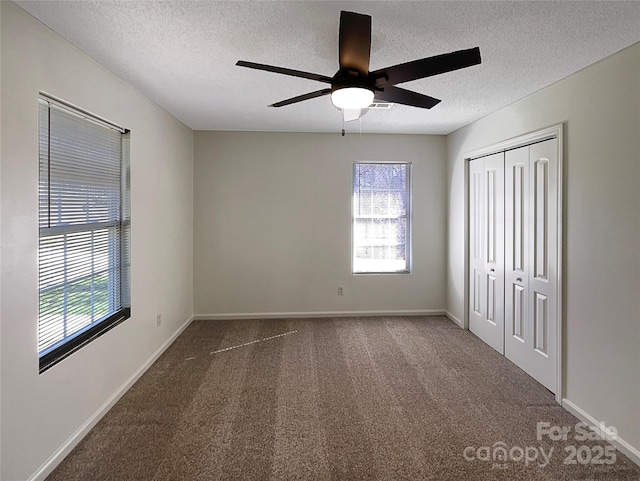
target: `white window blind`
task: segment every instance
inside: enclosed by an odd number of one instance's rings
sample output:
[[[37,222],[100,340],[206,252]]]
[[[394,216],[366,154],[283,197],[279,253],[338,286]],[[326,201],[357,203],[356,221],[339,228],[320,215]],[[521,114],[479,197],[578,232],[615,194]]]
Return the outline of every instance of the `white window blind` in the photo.
[[[411,194],[410,163],[369,163],[359,162],[354,164],[353,185],[353,273],[410,273],[410,262]]]
[[[39,293],[38,350],[42,368],[58,361],[108,328],[129,316],[129,273],[128,170],[126,136],[123,132],[85,114],[41,97],[39,103]]]

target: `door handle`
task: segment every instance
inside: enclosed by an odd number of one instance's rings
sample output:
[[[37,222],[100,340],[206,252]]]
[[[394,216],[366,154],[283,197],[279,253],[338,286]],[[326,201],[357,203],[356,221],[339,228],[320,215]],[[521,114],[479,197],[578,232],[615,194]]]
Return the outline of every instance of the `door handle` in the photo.
[[[516,278],[517,283],[518,282],[522,282],[522,278],[521,277],[517,277],[519,278]]]
[[[491,268],[490,271],[491,272],[495,272],[495,269]]]

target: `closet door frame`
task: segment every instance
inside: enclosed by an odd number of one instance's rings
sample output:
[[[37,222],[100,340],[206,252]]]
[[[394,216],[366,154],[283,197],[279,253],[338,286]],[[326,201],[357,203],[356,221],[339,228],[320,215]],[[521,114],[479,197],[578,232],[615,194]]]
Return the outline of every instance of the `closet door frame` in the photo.
[[[564,155],[563,124],[558,124],[546,128],[496,143],[483,148],[464,153],[465,183],[465,199],[464,220],[465,224],[464,247],[464,329],[469,329],[469,304],[470,300],[469,283],[470,246],[469,237],[470,231],[469,194],[470,190],[469,167],[469,162],[475,159],[489,155],[514,149],[552,139],[557,139],[557,148],[558,168],[557,177],[558,181],[557,190],[558,195],[557,210],[557,297],[556,350],[557,354],[556,365],[556,372],[557,386],[555,392],[556,401],[561,404],[564,393],[563,372],[564,353],[563,348],[564,309],[563,288],[563,272],[564,262],[562,253],[564,249],[563,234],[563,219],[564,201],[563,192],[564,176],[563,171]]]

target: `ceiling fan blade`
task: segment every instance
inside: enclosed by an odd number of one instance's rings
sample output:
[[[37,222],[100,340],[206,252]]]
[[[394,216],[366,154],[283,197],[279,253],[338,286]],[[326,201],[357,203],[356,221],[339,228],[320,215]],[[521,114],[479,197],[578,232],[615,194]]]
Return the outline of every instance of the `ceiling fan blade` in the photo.
[[[368,73],[369,69],[371,38],[371,16],[345,11],[341,11],[340,17],[339,38],[339,61],[340,69],[355,69],[365,77]]]
[[[481,63],[480,51],[477,47],[472,49],[462,50],[417,60],[381,69],[371,73],[372,77],[382,77],[376,84],[381,87],[410,81],[440,74],[472,66]]]
[[[324,89],[321,90],[302,95],[285,100],[269,105],[269,107],[280,107],[303,101],[330,94],[332,89]]]
[[[429,109],[438,104],[441,100],[422,94],[397,87],[391,86],[386,86],[382,92],[378,91],[375,94],[375,100],[402,104],[416,107]]]
[[[308,79],[327,83],[331,83],[331,78],[327,76],[302,71],[256,63],[239,60],[235,65],[260,70]]]

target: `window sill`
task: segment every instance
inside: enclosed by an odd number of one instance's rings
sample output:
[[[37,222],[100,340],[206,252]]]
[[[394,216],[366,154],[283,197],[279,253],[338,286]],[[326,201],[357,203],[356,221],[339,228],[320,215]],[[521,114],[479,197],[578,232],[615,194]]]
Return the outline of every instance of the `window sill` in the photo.
[[[97,324],[90,327],[84,331],[80,331],[77,335],[53,350],[39,357],[39,373],[41,374],[83,347],[107,332],[130,317],[131,313],[130,308],[124,308]]]

